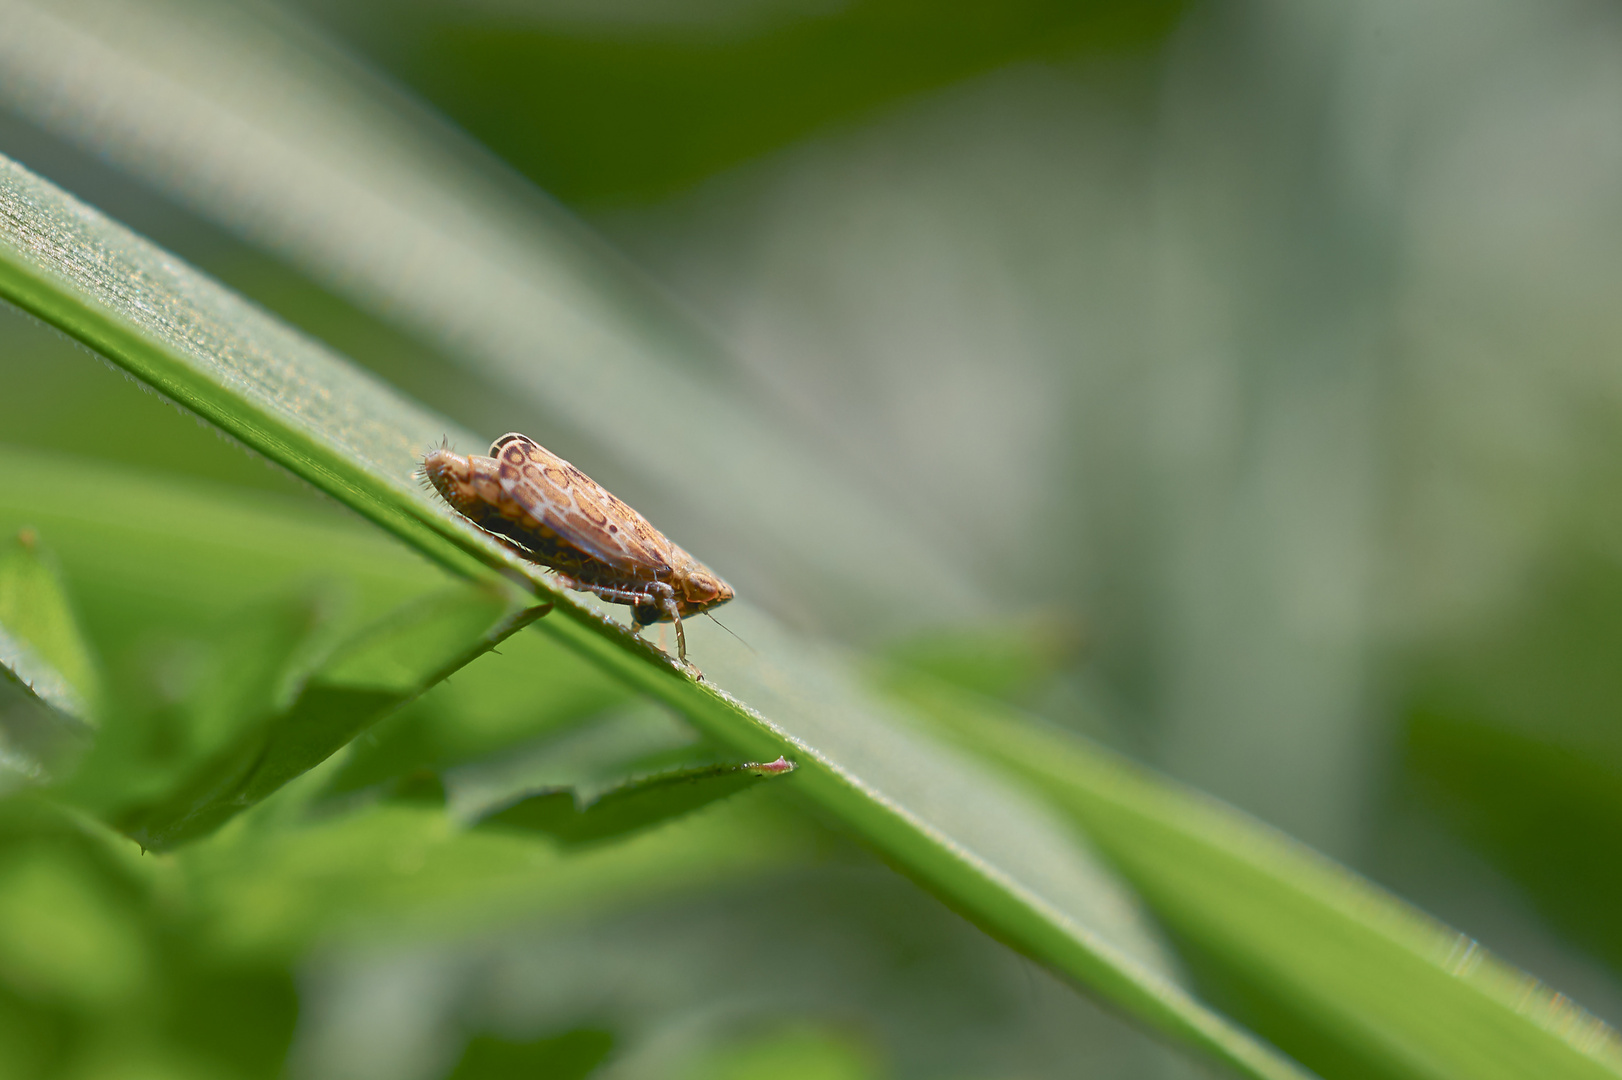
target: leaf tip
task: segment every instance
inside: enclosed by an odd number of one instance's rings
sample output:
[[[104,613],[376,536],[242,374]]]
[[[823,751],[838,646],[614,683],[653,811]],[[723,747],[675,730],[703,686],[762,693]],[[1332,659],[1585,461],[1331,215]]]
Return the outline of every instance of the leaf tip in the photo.
[[[781,756],[774,761],[766,763],[751,763],[741,766],[742,770],[754,775],[769,777],[790,773],[797,768],[797,764],[786,759],[786,757]]]

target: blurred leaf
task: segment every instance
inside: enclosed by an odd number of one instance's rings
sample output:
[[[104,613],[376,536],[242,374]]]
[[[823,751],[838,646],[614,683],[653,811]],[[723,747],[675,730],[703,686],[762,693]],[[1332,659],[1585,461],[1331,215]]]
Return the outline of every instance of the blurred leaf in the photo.
[[[14,990],[27,996],[65,999],[91,1006],[111,1005],[138,992],[146,980],[148,961],[138,927],[123,908],[103,892],[100,882],[67,849],[38,847],[0,857],[0,977]]]
[[[1208,797],[1190,792],[1075,737],[1041,727],[1010,710],[911,673],[892,677],[891,685],[963,743],[1001,762],[1045,791],[1111,859],[1187,949],[1248,1012],[1258,1027],[1325,1078],[1602,1077],[1622,1073],[1622,1048],[1609,1028],[1460,935],[1304,847]]]
[[[681,670],[669,657],[612,623],[590,603],[559,595],[543,630],[629,683],[677,708],[706,734],[748,760],[790,755],[799,767],[791,783],[986,928],[1139,1018],[1252,1076],[1298,1076],[1291,1063],[1199,1003],[1182,987],[1128,893],[1041,809],[973,764],[913,730],[858,685],[847,660],[786,634],[748,605],[735,605],[734,623],[756,651],[717,635],[691,634],[716,682],[730,686],[754,708]],[[163,392],[381,525],[448,570],[481,582],[515,579],[550,597],[556,587],[534,566],[434,501],[413,479],[417,452],[447,426],[190,269],[12,163],[0,163],[0,294],[84,342]]]
[[[473,821],[521,797],[543,791],[571,790],[579,806],[587,805],[603,794],[624,785],[629,779],[677,769],[737,762],[697,736],[690,726],[665,709],[644,701],[595,715],[578,717],[568,728],[548,734],[483,761],[469,763],[446,773],[457,818]]]
[[[138,916],[147,886],[111,846],[107,838],[59,809],[31,797],[0,799],[0,985],[24,998],[91,1010],[129,1003],[140,993],[154,963],[146,930]]]
[[[296,956],[313,944],[342,935],[362,941],[461,937],[522,918],[528,920],[639,906],[802,864],[816,851],[821,836],[803,822],[759,801],[722,802],[655,832],[633,835],[619,842],[565,850],[527,834],[458,827],[441,809],[394,802],[292,828],[224,831],[179,852],[204,917],[196,931],[207,946],[225,955]]]
[[[40,701],[65,716],[92,724],[100,709],[100,679],[96,662],[80,631],[63,583],[48,559],[40,552],[37,534],[25,528],[13,540],[0,545],[0,668]]]
[[[210,641],[213,655],[199,684],[187,695],[190,729],[185,739],[191,760],[214,754],[262,718],[287,707],[317,650],[324,614],[320,597],[307,594],[284,598],[234,615],[216,627]]]
[[[462,667],[545,613],[546,607],[525,606],[502,592],[462,588],[408,606],[344,644],[306,680],[290,704],[266,716],[247,713],[241,734],[162,800],[118,814],[116,825],[146,849],[164,851],[206,834],[333,754],[380,717]]]
[[[12,478],[0,488],[0,526],[13,530],[32,520],[49,539],[93,639],[108,655],[129,654],[158,634],[191,635],[204,626],[210,641],[252,611],[270,612],[293,596],[321,597],[325,631],[343,637],[409,600],[444,588],[444,575],[414,552],[361,525],[352,515],[332,513],[330,501],[302,501],[137,471],[102,462],[4,448],[0,457]]]
[[[203,639],[160,660],[144,657],[155,670],[147,672],[154,700],[144,700],[129,686],[118,686],[119,702],[80,767],[54,790],[58,796],[108,820],[135,805],[154,801],[244,739],[249,739],[266,718],[285,708],[325,631],[325,607],[318,596],[302,591],[248,606],[202,627]]]
[[[285,1075],[285,1063],[298,1020],[299,998],[293,972],[282,966],[224,961],[196,950],[175,948],[170,954],[172,1007],[166,1012],[163,1034],[166,1044],[203,1063],[209,1074],[275,1080]]]
[[[388,718],[357,742],[328,787],[332,794],[341,794],[420,772],[438,773],[503,751],[548,732],[587,720],[628,699],[629,692],[541,635],[535,634],[511,637],[500,649],[509,660],[498,675],[481,665],[435,687],[426,698]],[[535,686],[545,686],[545,695],[536,695]]]
[[[525,795],[479,818],[480,825],[541,832],[567,844],[587,843],[620,836],[675,818],[751,787],[772,777],[791,772],[794,766],[781,758],[771,763],[720,765],[678,770],[634,780],[610,790],[589,801],[582,801],[573,790],[551,790]]]
[[[27,1077],[120,1075],[119,1071],[142,1067],[162,1076],[223,1076],[269,1080],[280,1075],[296,1017],[296,997],[289,972],[201,946],[191,919],[194,910],[172,866],[141,858],[127,839],[37,797],[0,800],[0,1012],[0,1075]]]
[[[1522,887],[1552,923],[1597,952],[1616,969],[1622,969],[1622,924],[1616,916],[1622,897],[1622,843],[1622,769],[1603,756],[1474,721],[1462,721],[1424,708],[1411,715],[1407,730],[1407,765],[1417,776],[1425,793],[1448,821]]]
[[[513,1041],[489,1035],[478,1035],[470,1039],[461,1059],[445,1080],[509,1080],[522,1076],[543,1077],[547,1080],[585,1080],[613,1050],[614,1039],[609,1032],[583,1028],[554,1036],[528,1041]]]
[[[881,106],[1019,60],[1064,60],[1080,53],[1145,45],[1169,31],[1184,8],[1180,0],[1150,2],[1019,0],[998,4],[921,3],[917,0],[860,0],[812,12],[733,11],[729,20],[692,12],[689,25],[638,24],[624,13],[549,22],[542,11],[521,22],[504,12],[498,20],[469,9],[419,6],[386,23],[373,22],[373,52],[450,116],[552,193],[569,202],[648,200],[667,196],[714,173]]]
[[[1622,863],[1605,853],[1622,850],[1622,640],[1622,567],[1612,558],[1568,550],[1526,583],[1519,603],[1412,664],[1404,763],[1426,800],[1473,845],[1519,885],[1552,923],[1622,971],[1622,927],[1615,915],[1622,892]]]

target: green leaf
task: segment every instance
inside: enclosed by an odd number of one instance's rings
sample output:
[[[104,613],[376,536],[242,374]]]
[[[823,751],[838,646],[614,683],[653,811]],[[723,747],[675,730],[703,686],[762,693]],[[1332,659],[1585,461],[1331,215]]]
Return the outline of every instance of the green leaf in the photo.
[[[1087,833],[1219,984],[1247,1003],[1259,1026],[1325,1078],[1434,1078],[1605,1077],[1622,1073],[1622,1048],[1609,1028],[1462,936],[1301,845],[1213,799],[1185,790],[1077,737],[1039,726],[1013,711],[914,674],[888,676],[888,684],[958,739],[1037,785]]]
[[[1622,741],[1618,740],[1617,702],[1622,699],[1622,672],[1615,660],[1622,645],[1622,572],[1613,560],[1574,543],[1531,571],[1528,584],[1508,611],[1468,629],[1442,648],[1419,654],[1409,666],[1404,765],[1412,785],[1472,846],[1512,879],[1552,924],[1622,970],[1622,922],[1616,918],[1616,898],[1622,894],[1622,862],[1594,854],[1613,848],[1622,832]]]
[[[285,709],[324,631],[324,606],[318,596],[302,591],[242,607],[222,620],[208,619],[202,639],[183,661],[171,657],[166,666],[177,670],[156,679],[169,685],[158,692],[156,702],[137,702],[143,696],[127,685],[119,687],[118,704],[80,766],[54,789],[59,797],[108,820],[133,806],[151,803],[258,732],[267,718]]]
[[[524,679],[494,676],[475,666],[467,675],[439,684],[425,699],[386,719],[356,743],[328,787],[335,796],[417,773],[438,773],[494,755],[528,741],[602,715],[629,700],[630,692],[540,634],[515,636],[502,646],[502,655],[512,659],[512,670],[524,672]],[[534,693],[537,685],[546,687],[544,696]]]
[[[141,915],[148,889],[142,871],[120,848],[127,846],[91,823],[29,794],[0,799],[0,986],[23,996],[88,1009],[140,1006],[140,993],[154,965],[153,945]]]
[[[582,718],[568,728],[538,739],[526,747],[515,747],[486,761],[470,763],[446,772],[457,817],[475,821],[494,809],[531,793],[569,789],[582,807],[637,777],[678,769],[728,763],[724,753],[719,753],[695,735],[691,727],[663,708],[643,702]]]
[[[1252,1076],[1299,1076],[1297,1067],[1209,1009],[1184,990],[1131,896],[1038,806],[982,769],[916,731],[861,688],[848,660],[783,632],[759,611],[739,603],[731,621],[754,651],[718,635],[693,635],[715,682],[698,682],[652,646],[634,639],[592,604],[558,596],[555,613],[541,628],[617,676],[676,707],[705,733],[749,761],[787,756],[798,765],[795,788],[844,821],[880,851],[995,934],[1134,1015]],[[551,597],[554,588],[538,570],[434,501],[413,479],[417,452],[449,429],[444,423],[13,163],[0,163],[0,293],[94,348],[165,394],[350,506],[455,574],[495,584],[510,576]]]
[[[524,795],[480,817],[479,825],[543,832],[566,844],[587,843],[622,836],[680,816],[747,789],[767,779],[791,772],[794,766],[781,757],[774,762],[718,765],[676,770],[634,780],[606,792],[591,801],[582,801],[574,790],[549,790]]]
[[[391,23],[393,55],[407,57],[404,75],[474,134],[552,192],[570,202],[654,201],[672,196],[740,163],[885,105],[998,67],[1105,49],[1143,48],[1173,26],[1184,5],[1177,1],[1048,3],[1043,0],[1014,0],[994,5],[919,5],[913,0],[868,0],[830,10],[691,8],[683,31],[659,33],[627,11],[582,23],[568,18],[496,19],[465,9]],[[558,100],[579,100],[574,108],[556,108]]]
[[[410,605],[349,641],[305,680],[290,704],[251,724],[164,798],[119,814],[114,823],[145,849],[163,851],[204,835],[332,755],[378,719],[462,667],[544,614],[547,608],[523,605],[507,592],[460,588]]]
[[[1612,849],[1622,832],[1622,773],[1614,754],[1563,744],[1550,733],[1541,737],[1471,718],[1465,720],[1431,708],[1419,708],[1407,719],[1406,738],[1407,763],[1417,787],[1437,806],[1444,818],[1500,869],[1513,877],[1549,921],[1616,967],[1622,967],[1622,930],[1614,904],[1622,892],[1622,861],[1595,855]]]
[[[817,831],[762,801],[724,801],[662,829],[632,835],[614,843],[565,849],[523,832],[460,828],[439,808],[397,802],[379,803],[359,813],[310,820],[286,829],[226,830],[178,852],[201,916],[195,931],[207,947],[233,954],[297,956],[313,944],[343,936],[364,941],[466,935],[471,928],[636,907],[803,865],[824,841]]]
[[[40,549],[36,532],[24,528],[10,541],[0,546],[0,668],[36,699],[64,716],[92,724],[100,710],[100,679],[97,664],[80,631],[67,592],[55,568]]]
[[[36,795],[0,799],[0,1028],[0,1063],[12,1076],[60,1076],[65,1051],[81,1064],[89,1057],[104,1060],[110,1072],[88,1069],[80,1075],[196,1076],[199,1059],[209,1065],[202,1074],[269,1079],[278,1075],[298,1012],[292,974],[257,961],[229,958],[199,940],[189,895],[170,862],[142,857],[128,839]]]

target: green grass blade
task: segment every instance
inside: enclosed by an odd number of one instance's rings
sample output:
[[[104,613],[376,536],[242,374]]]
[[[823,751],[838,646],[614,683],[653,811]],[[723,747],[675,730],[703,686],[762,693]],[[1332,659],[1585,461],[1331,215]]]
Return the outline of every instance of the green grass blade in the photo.
[[[1607,1026],[1458,934],[1292,840],[1229,807],[1178,786],[1070,735],[1039,726],[1011,710],[917,675],[895,676],[891,685],[960,740],[1039,786],[1081,826],[1220,983],[1247,1003],[1259,1028],[1327,1078],[1493,1080],[1615,1077],[1622,1074],[1622,1045]]]
[[[574,791],[550,790],[524,795],[482,815],[479,825],[541,832],[567,844],[590,843],[624,836],[693,811],[792,770],[792,765],[781,758],[773,763],[716,765],[672,771],[633,780],[603,793],[581,806]]]
[[[1207,1008],[1181,987],[1129,894],[1040,808],[981,768],[904,726],[884,704],[864,692],[847,664],[781,632],[762,614],[741,604],[733,621],[755,650],[709,636],[700,654],[728,695],[687,675],[661,652],[630,637],[589,606],[558,595],[556,612],[539,625],[607,670],[672,704],[706,733],[752,761],[786,755],[800,767],[784,783],[820,804],[986,929],[1146,1022],[1255,1077],[1299,1076],[1295,1065]],[[413,479],[417,453],[448,426],[192,270],[17,166],[0,161],[0,295],[89,345],[145,382],[354,509],[455,574],[486,582],[514,576],[543,596],[556,596],[542,574],[441,506]]]

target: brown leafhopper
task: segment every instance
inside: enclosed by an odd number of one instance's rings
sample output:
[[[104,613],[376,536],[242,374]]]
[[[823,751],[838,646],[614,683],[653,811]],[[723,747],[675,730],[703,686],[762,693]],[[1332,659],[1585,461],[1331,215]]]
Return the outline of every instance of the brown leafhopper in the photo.
[[[430,452],[423,461],[423,476],[455,510],[483,529],[510,542],[525,558],[555,570],[565,589],[590,592],[607,601],[632,606],[634,631],[660,621],[674,622],[679,661],[687,663],[682,619],[727,602],[735,593],[728,584],[653,527],[640,514],[577,469],[522,434],[510,433],[494,441],[487,456],[459,455],[443,447]]]

